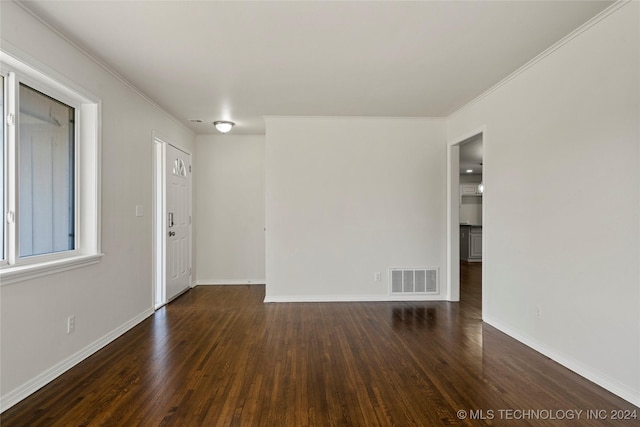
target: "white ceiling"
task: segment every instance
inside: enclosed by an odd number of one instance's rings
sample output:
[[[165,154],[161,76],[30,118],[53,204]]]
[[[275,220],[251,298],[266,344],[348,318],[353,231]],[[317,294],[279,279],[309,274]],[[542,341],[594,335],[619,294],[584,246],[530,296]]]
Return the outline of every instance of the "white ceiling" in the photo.
[[[444,117],[452,113],[608,6],[612,1],[428,1],[418,2],[263,1],[253,2],[229,1],[48,1],[24,1],[28,8],[101,60],[152,99],[198,133],[214,133],[213,120],[227,119],[237,122],[233,134],[264,134],[263,115]],[[204,124],[189,123],[192,118],[205,120]]]

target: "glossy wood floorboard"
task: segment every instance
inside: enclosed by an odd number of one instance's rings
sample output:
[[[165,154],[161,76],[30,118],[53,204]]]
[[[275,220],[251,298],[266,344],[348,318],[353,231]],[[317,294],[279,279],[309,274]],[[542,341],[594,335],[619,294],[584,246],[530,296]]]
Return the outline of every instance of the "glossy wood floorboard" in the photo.
[[[454,425],[638,425],[637,421],[587,420],[587,410],[638,409],[481,322],[481,264],[462,264],[462,302],[370,303],[297,303],[263,304],[264,286],[197,286],[100,351],[1,415],[2,426],[427,426]],[[579,420],[511,420],[503,410],[585,411]],[[469,410],[485,420],[469,420]],[[456,414],[460,410],[468,411],[465,420]]]

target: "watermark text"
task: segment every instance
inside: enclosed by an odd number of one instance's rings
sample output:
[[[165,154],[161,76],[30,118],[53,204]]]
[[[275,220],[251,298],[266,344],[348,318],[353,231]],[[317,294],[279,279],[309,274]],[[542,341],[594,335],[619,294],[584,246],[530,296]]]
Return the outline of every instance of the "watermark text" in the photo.
[[[496,419],[505,420],[617,420],[638,420],[640,416],[637,409],[622,410],[624,409],[468,409],[461,409],[456,412],[457,419],[484,420],[492,420]]]

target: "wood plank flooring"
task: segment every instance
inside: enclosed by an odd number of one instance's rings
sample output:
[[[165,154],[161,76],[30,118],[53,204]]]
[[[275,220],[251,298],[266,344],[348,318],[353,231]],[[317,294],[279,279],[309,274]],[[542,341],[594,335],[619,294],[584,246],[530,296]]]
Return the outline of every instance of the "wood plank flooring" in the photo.
[[[263,304],[264,286],[197,286],[100,351],[1,415],[2,426],[415,426],[463,425],[609,425],[636,426],[638,421],[611,421],[610,410],[635,410],[639,409],[481,322],[480,264],[461,264],[461,302],[371,303],[299,303]],[[582,410],[579,420],[534,419],[519,410],[548,410],[552,413],[538,412],[537,419],[571,415],[570,410]],[[586,419],[588,410],[606,410],[607,420]],[[464,420],[456,414],[459,410],[467,411]]]

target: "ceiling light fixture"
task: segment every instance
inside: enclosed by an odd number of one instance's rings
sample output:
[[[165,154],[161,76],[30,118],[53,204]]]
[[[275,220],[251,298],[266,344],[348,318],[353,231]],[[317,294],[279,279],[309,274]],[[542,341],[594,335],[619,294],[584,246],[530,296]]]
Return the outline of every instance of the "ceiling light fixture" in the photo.
[[[471,173],[474,171],[472,169],[468,169],[467,168],[466,173]]]
[[[217,130],[222,133],[226,133],[230,131],[231,129],[235,124],[234,122],[228,121],[215,121],[213,123]]]

